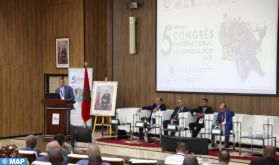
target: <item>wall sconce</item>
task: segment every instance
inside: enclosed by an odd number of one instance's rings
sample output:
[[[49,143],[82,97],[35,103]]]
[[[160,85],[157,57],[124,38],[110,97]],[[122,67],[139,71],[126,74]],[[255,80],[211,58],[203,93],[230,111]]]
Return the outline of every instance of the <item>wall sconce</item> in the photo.
[[[136,54],[136,17],[129,17],[129,53],[132,54]]]

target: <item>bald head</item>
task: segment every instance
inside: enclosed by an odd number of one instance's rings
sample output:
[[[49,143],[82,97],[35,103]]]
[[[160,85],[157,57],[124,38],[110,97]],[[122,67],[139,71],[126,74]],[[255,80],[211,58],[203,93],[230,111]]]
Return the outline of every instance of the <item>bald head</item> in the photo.
[[[276,150],[274,146],[266,146],[264,150],[264,157],[275,157],[276,155]]]
[[[230,153],[228,151],[224,150],[220,152],[219,157],[219,163],[221,163],[228,164],[230,160]]]
[[[100,155],[101,153],[100,154],[100,149],[97,144],[93,143],[89,144],[87,147],[87,151],[85,152],[89,155],[93,155],[92,154],[96,155]]]
[[[37,138],[33,135],[28,135],[26,138],[26,147],[28,147],[32,148],[32,149],[36,147],[37,143]]]
[[[58,142],[56,141],[53,141],[49,142],[46,146],[46,151],[48,152],[53,149],[60,149],[60,146]]]

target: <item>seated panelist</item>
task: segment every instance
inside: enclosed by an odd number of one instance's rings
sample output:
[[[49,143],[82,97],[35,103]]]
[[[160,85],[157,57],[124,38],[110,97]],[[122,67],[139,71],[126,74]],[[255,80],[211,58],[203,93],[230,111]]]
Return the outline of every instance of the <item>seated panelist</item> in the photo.
[[[64,100],[73,100],[71,101],[75,100],[75,98],[72,87],[65,85],[64,79],[62,78],[60,78],[59,81],[59,86],[55,91],[55,93],[59,94],[61,99]]]
[[[229,107],[228,109],[225,103],[221,103],[219,107],[219,110],[218,114],[217,119],[214,126],[216,128],[223,128],[224,132],[223,133],[225,136],[225,147],[228,147],[229,136],[230,132],[233,128],[233,119],[234,113]],[[212,135],[212,146],[215,146],[214,140],[215,142],[215,137],[216,136]]]
[[[155,120],[155,112],[160,111],[165,111],[167,109],[165,104],[162,103],[163,99],[161,97],[157,97],[156,99],[155,97],[155,101],[154,104],[150,105],[151,106],[146,106],[142,107],[142,109],[149,110],[153,111],[151,113],[151,114],[148,118],[148,119],[151,123],[151,120],[154,125],[156,121]],[[143,129],[141,127],[139,130],[139,137],[140,139],[144,139]]]
[[[163,121],[163,125],[164,129],[166,129],[169,123],[170,124],[178,124],[178,121],[179,113],[186,112],[190,111],[189,110],[185,105],[185,104],[184,100],[180,99],[178,100],[177,101],[177,106],[174,110],[170,118],[170,120],[167,120]],[[168,135],[168,131],[164,131],[164,135]],[[171,132],[171,136],[174,136],[175,134],[175,132]]]
[[[146,106],[142,107],[142,109],[149,110],[153,111],[152,112],[149,118],[150,120],[151,118],[154,124],[155,122],[155,112],[160,111],[165,111],[167,109],[165,104],[162,103],[163,99],[159,97],[157,97],[156,99],[155,97],[155,101],[154,104],[150,105],[151,106]]]
[[[204,115],[207,114],[213,114],[214,112],[212,108],[213,107],[208,106],[208,100],[206,99],[202,99],[201,101],[201,105],[195,109],[191,110],[190,112],[196,117],[196,121],[189,124],[189,128],[192,134],[192,137],[197,137],[197,136],[200,131],[204,126]]]

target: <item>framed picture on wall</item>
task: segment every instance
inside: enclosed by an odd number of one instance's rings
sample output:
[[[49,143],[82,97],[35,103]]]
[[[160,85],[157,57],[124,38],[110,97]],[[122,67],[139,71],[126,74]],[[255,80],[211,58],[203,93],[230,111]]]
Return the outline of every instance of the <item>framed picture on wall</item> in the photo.
[[[91,94],[91,113],[92,115],[109,116],[114,116],[115,114],[116,99],[117,93],[117,88],[118,82],[108,81],[94,81],[93,84],[93,88]]]
[[[69,49],[69,38],[57,38],[56,41],[56,68],[69,68],[69,56],[70,58]]]

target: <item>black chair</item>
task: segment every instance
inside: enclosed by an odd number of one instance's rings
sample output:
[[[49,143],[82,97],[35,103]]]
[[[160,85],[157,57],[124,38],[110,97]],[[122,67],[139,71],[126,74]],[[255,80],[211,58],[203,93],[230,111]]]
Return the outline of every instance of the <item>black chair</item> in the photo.
[[[91,128],[85,127],[73,126],[72,124],[70,131],[71,129],[71,145],[73,149],[74,147],[74,143],[77,142],[83,142],[88,143],[92,142],[92,132]]]
[[[176,152],[176,147],[178,142],[182,142],[187,144],[189,151],[189,153],[192,153],[202,155],[208,155],[208,139],[206,138],[190,138],[182,137],[168,136],[162,135],[161,140],[161,145],[162,151]]]

